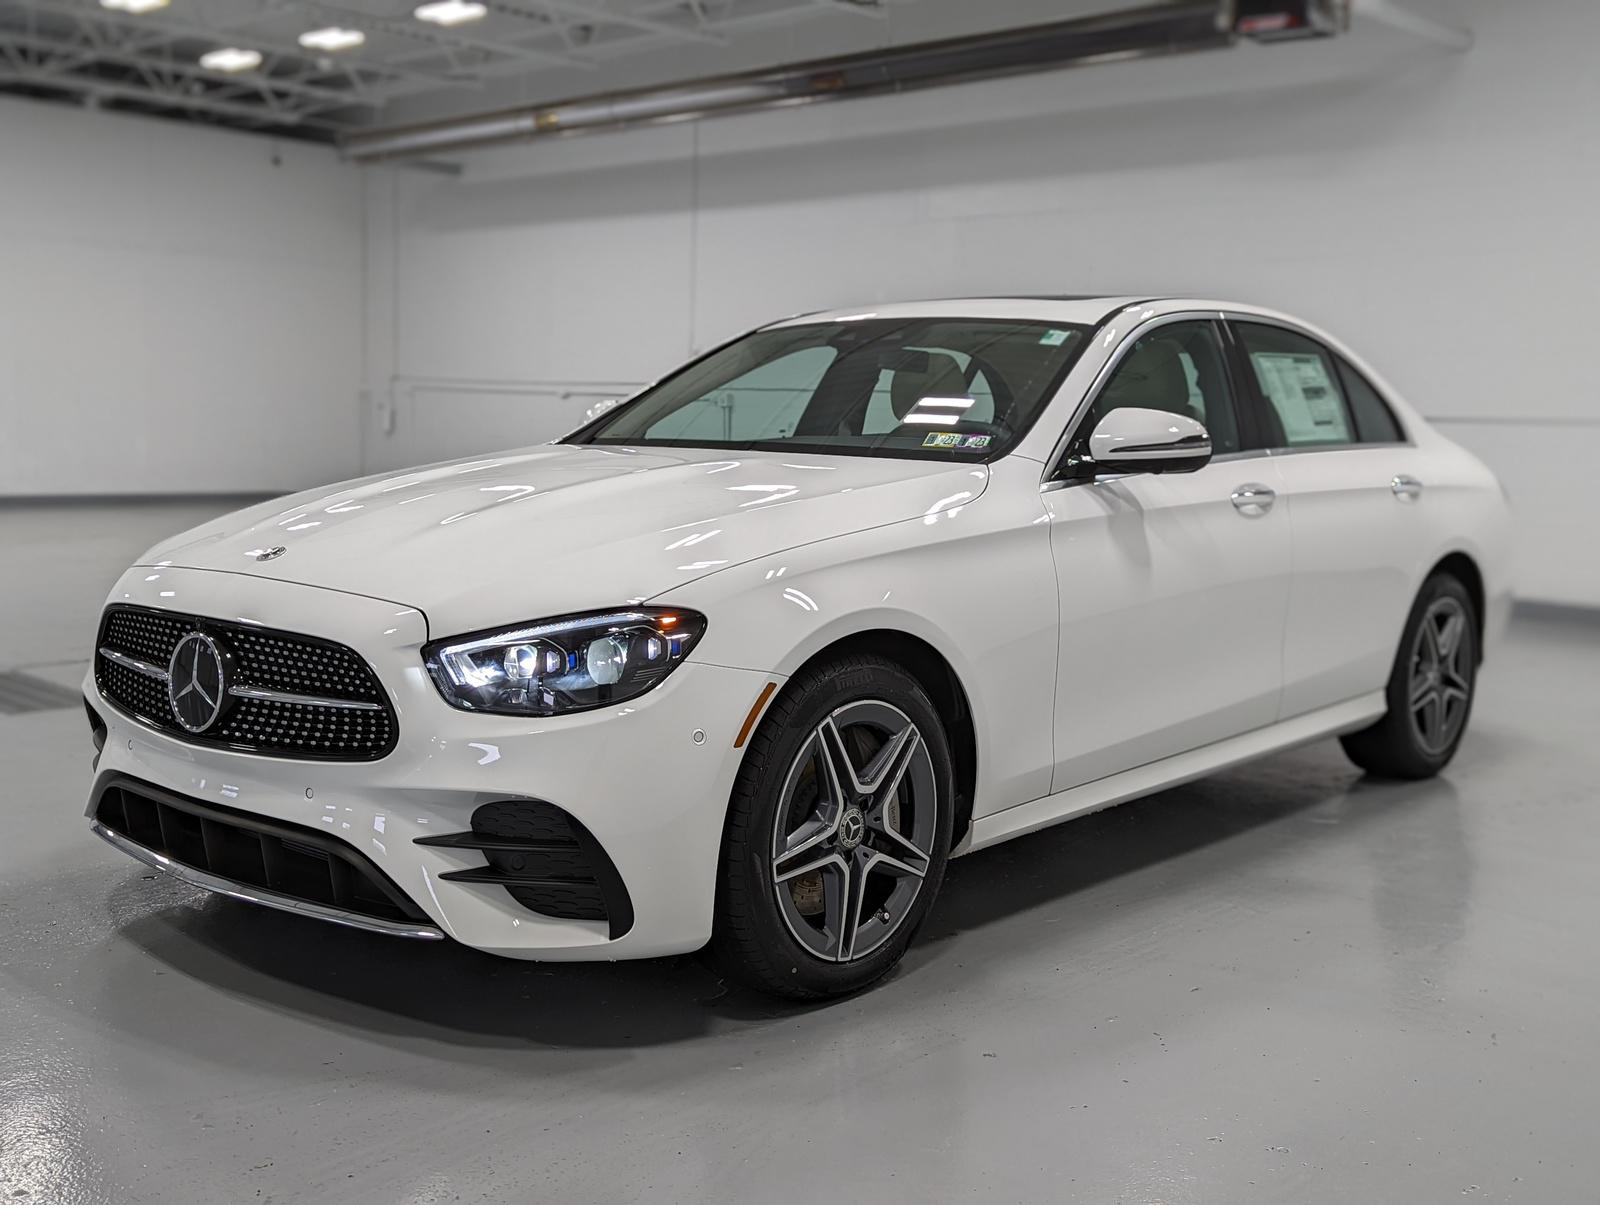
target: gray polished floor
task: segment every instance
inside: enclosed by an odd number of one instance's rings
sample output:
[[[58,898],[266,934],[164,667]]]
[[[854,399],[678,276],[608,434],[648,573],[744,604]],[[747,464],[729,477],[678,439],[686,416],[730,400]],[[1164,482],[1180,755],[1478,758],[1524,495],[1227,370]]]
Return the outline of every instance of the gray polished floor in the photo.
[[[1523,621],[1487,668],[1478,714],[1462,754],[1443,780],[1410,786],[1365,782],[1327,742],[957,861],[929,927],[901,970],[876,992],[826,1008],[788,1008],[723,988],[693,961],[549,968],[351,933],[225,901],[155,878],[90,837],[81,816],[89,775],[89,736],[75,708],[0,716],[4,827],[0,860],[0,1200],[50,1203],[429,1202],[896,1201],[1274,1202],[1595,1201],[1600,1177],[1600,807],[1600,627]],[[0,665],[69,685],[78,677],[100,598],[122,563],[155,537],[200,517],[192,507],[0,509]]]

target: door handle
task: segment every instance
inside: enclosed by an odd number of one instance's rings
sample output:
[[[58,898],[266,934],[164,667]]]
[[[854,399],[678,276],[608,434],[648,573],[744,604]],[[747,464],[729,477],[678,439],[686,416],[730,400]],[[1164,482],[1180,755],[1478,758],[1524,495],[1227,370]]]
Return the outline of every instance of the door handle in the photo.
[[[1240,514],[1247,517],[1259,517],[1265,515],[1272,508],[1276,495],[1272,489],[1265,485],[1257,483],[1247,483],[1235,489],[1231,495],[1231,503]]]
[[[1409,475],[1401,474],[1394,477],[1391,483],[1391,489],[1394,495],[1401,501],[1414,501],[1419,498],[1423,490],[1423,485],[1419,480]]]

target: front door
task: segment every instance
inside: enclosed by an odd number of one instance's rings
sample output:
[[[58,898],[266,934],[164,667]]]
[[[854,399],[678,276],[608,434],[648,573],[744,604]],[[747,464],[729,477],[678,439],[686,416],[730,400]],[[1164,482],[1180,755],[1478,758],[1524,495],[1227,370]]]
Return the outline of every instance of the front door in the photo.
[[[1277,504],[1274,469],[1241,422],[1217,322],[1202,318],[1179,318],[1141,327],[1115,356],[1112,369],[1069,443],[1057,478],[1044,493],[1058,583],[1061,628],[1056,698],[1054,792],[1067,789],[1273,723],[1278,713],[1291,559],[1288,517]],[[1212,461],[1197,472],[1090,478],[1084,464],[1088,436],[1104,414],[1123,405],[1182,413],[1205,424],[1215,448]]]

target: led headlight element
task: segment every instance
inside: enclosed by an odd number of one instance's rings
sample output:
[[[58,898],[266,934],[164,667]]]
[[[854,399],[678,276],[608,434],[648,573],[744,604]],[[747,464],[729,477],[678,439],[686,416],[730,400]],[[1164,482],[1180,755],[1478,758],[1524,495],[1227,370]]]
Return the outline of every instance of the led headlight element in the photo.
[[[705,616],[678,608],[643,607],[562,617],[432,643],[423,649],[427,668],[445,700],[457,708],[501,714],[547,716],[582,711],[630,699],[647,692],[670,673],[705,631]]]

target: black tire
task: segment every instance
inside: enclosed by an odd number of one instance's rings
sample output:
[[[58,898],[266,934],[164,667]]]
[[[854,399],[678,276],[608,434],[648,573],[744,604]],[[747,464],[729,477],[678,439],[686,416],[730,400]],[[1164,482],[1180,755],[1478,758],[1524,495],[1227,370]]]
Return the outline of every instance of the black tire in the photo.
[[[713,934],[707,953],[717,971],[756,990],[793,999],[814,1000],[855,993],[885,976],[902,957],[936,897],[948,860],[953,818],[953,771],[947,736],[937,712],[920,684],[896,663],[873,655],[847,655],[807,670],[791,681],[772,704],[750,742],[732,795],[720,865]],[[812,847],[792,840],[801,833],[826,829],[828,769],[818,759],[825,744],[824,720],[842,735],[839,746],[861,772],[890,764],[896,712],[916,731],[900,738],[907,766],[897,778],[887,768],[878,795],[894,795],[876,814],[890,816],[890,829],[901,830],[908,809],[925,862],[906,852],[904,866],[887,870],[876,849],[908,838],[873,827],[865,818],[874,806],[847,785],[840,794],[857,802],[838,804],[840,818],[855,806],[860,835],[851,847],[837,820],[833,837]],[[854,884],[861,884],[860,926],[846,939],[828,933],[836,902],[847,897]],[[839,855],[839,863],[779,882],[780,874],[830,851]],[[872,743],[879,719],[884,723],[882,746],[874,753]],[[805,850],[792,855],[779,852],[791,842]],[[867,947],[866,934],[878,943],[859,957],[853,951]],[[806,902],[819,910],[809,918],[800,913]],[[815,948],[832,944],[835,958]],[[884,894],[881,906],[864,906]],[[846,941],[852,952],[840,960]],[[921,866],[921,875],[903,872]]]
[[[1470,592],[1452,574],[1440,572],[1430,577],[1421,589],[1406,623],[1386,690],[1388,709],[1384,717],[1369,727],[1340,739],[1347,756],[1358,766],[1374,776],[1413,780],[1433,777],[1451,761],[1466,730],[1475,693],[1479,653],[1479,618]],[[1438,651],[1441,626],[1445,620],[1460,624],[1455,644],[1446,661]],[[1430,635],[1437,662],[1430,686],[1428,667]],[[1428,702],[1430,688],[1434,702]]]

